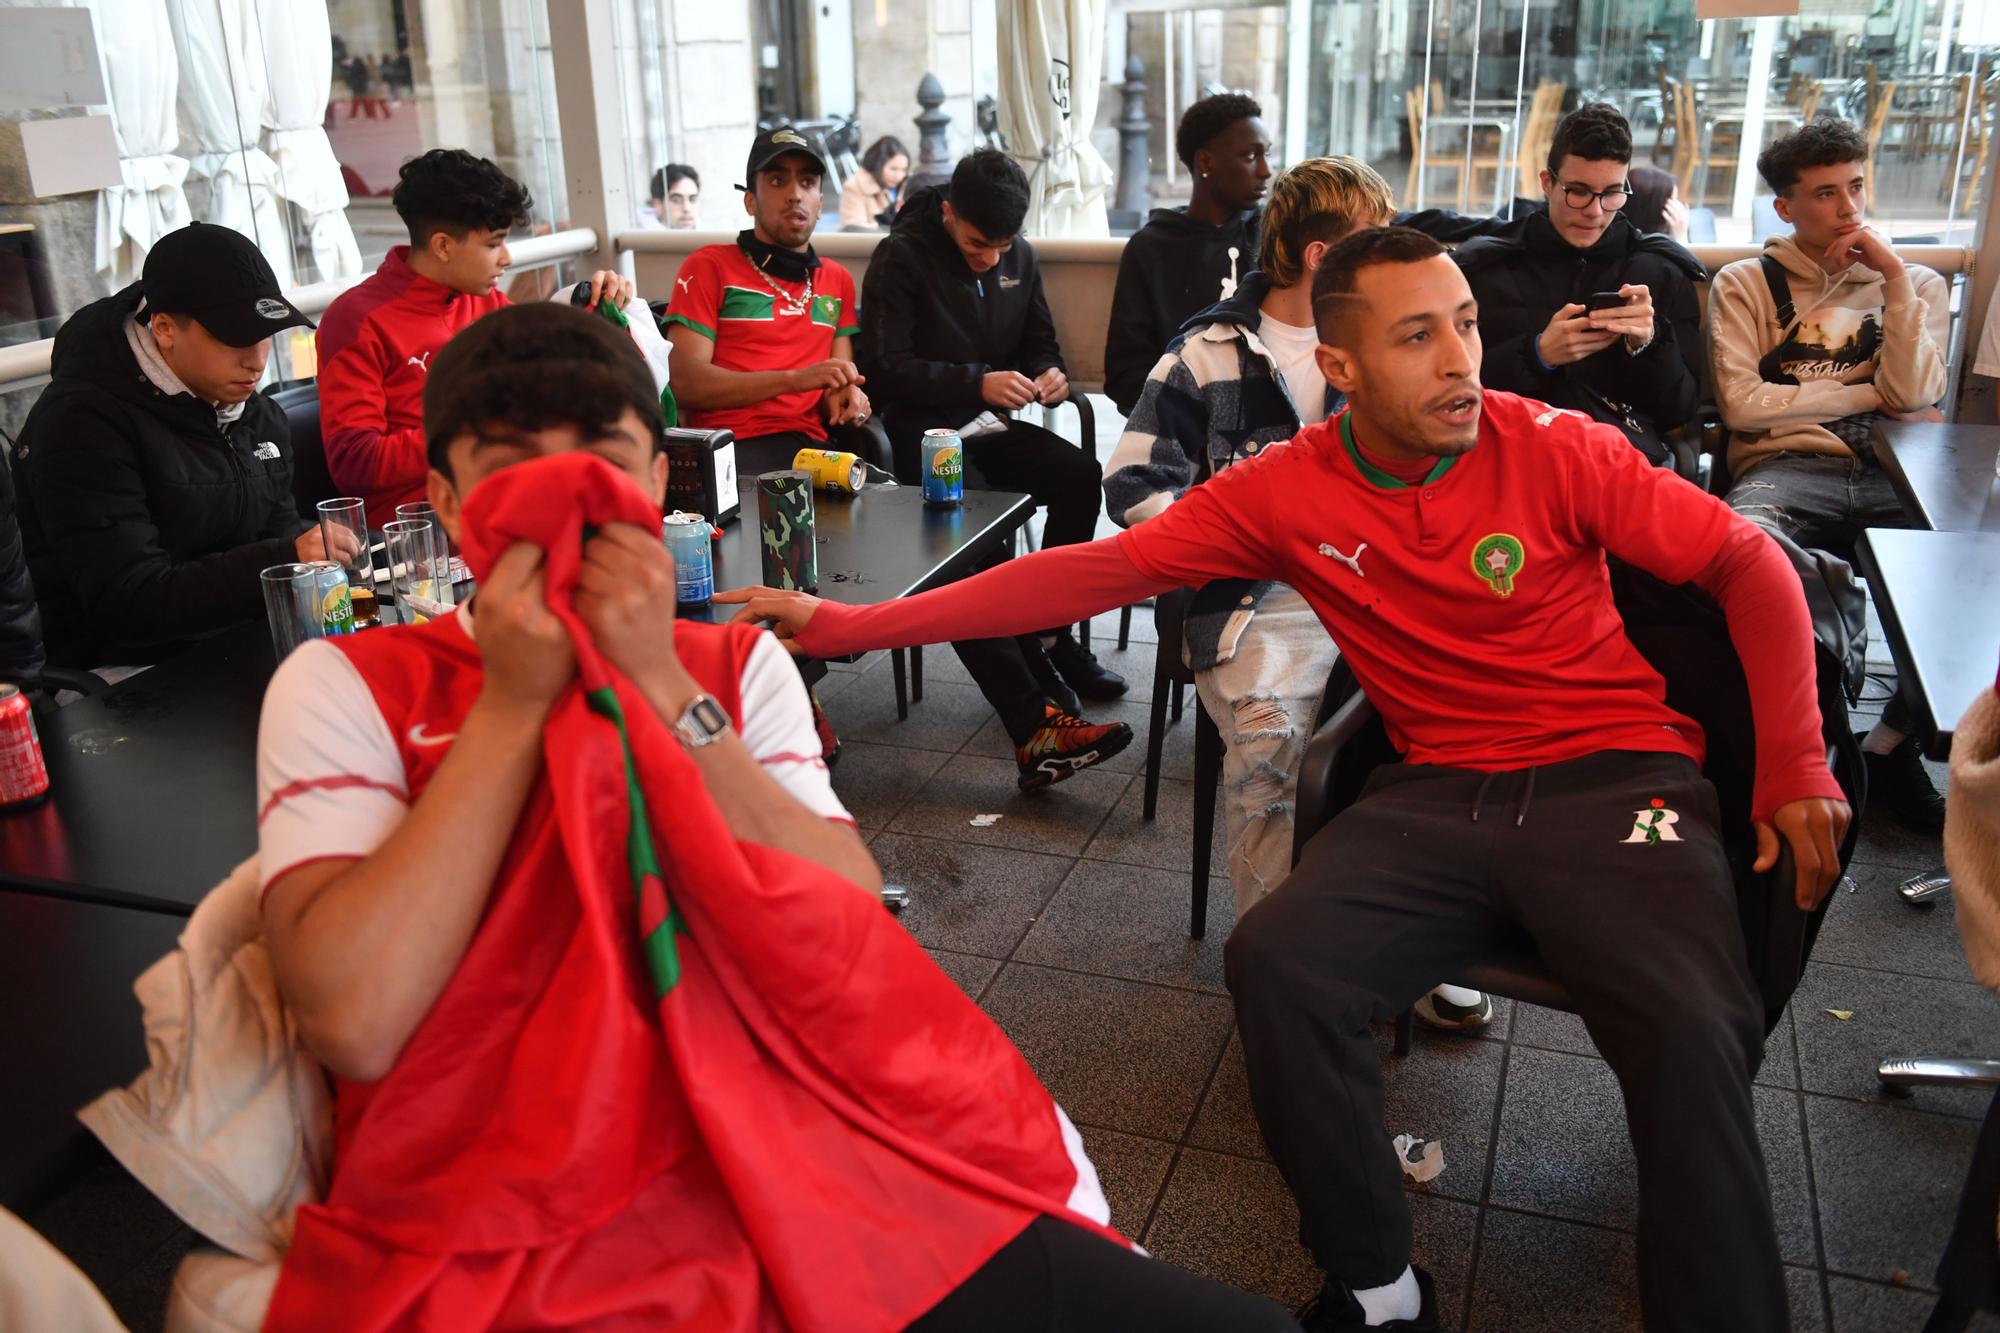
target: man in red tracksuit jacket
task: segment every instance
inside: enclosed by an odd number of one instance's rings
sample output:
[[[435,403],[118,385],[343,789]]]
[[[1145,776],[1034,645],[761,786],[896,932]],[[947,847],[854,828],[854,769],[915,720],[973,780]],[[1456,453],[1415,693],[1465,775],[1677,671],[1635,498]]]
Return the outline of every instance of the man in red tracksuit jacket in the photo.
[[[499,285],[511,262],[507,232],[528,222],[533,202],[528,191],[492,162],[460,149],[436,149],[404,163],[391,201],[410,232],[410,245],[393,247],[375,274],[334,301],[321,321],[318,350],[322,430],[329,471],[343,493],[364,498],[371,528],[393,519],[396,505],[425,500],[427,470],[421,400],[431,358],[457,331],[509,302]],[[632,283],[611,271],[599,271],[591,277],[592,304],[608,292],[621,308],[632,295]]]

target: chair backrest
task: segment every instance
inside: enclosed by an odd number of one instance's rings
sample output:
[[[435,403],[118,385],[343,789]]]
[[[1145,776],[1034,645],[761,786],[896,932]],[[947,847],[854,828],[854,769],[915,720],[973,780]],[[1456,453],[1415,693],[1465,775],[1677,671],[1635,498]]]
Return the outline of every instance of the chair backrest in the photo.
[[[339,491],[330,474],[323,445],[317,383],[295,385],[270,394],[287,417],[292,455],[292,489],[298,511],[302,517],[317,521],[319,501],[336,497]]]

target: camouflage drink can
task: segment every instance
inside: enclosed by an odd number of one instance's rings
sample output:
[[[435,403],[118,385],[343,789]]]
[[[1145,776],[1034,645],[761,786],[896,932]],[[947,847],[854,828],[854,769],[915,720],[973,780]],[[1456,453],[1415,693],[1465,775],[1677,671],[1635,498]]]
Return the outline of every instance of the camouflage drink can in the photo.
[[[11,684],[0,684],[0,807],[24,806],[43,797],[49,789],[49,776],[29,703],[18,687]]]
[[[814,448],[798,450],[792,465],[794,469],[808,472],[815,486],[831,491],[848,494],[857,493],[865,484],[866,468],[857,454]]]
[[[761,563],[764,584],[776,589],[816,592],[818,584],[811,475],[795,469],[763,473],[757,479]]]
[[[702,606],[711,603],[713,592],[713,578],[710,524],[702,515],[676,511],[665,518],[663,527],[664,543],[675,565],[677,603],[682,606]]]
[[[963,502],[963,447],[958,432],[950,429],[925,430],[921,444],[922,484],[924,502],[927,507],[956,507]]]
[[[316,608],[323,635],[342,635],[357,632],[350,587],[344,568],[335,561],[310,562],[313,604]]]

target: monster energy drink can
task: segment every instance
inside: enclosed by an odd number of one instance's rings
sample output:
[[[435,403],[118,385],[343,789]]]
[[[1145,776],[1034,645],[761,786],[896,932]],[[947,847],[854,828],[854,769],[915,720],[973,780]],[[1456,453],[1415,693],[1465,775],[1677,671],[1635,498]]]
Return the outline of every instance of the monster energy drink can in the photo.
[[[757,479],[761,559],[764,584],[776,589],[816,592],[818,584],[811,475],[795,469],[763,473]]]
[[[664,543],[675,565],[677,601],[680,606],[704,606],[712,601],[713,581],[710,525],[704,516],[676,511],[665,518],[663,528]]]
[[[963,448],[958,432],[950,429],[925,430],[921,445],[923,502],[929,507],[956,507],[963,502]]]

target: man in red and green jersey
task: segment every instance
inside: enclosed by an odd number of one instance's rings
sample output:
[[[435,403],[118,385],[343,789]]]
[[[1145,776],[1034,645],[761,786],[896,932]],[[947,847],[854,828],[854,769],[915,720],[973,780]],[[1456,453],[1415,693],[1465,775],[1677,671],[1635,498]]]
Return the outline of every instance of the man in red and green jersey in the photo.
[[[852,340],[859,330],[854,282],[843,266],[817,257],[809,241],[819,215],[824,163],[798,132],[783,127],[760,134],[750,152],[743,191],[753,223],[732,245],[709,245],[690,255],[679,270],[666,318],[673,355],[673,391],[689,426],[730,430],[736,435],[740,465],[752,472],[788,466],[797,448],[824,445],[830,427],[863,424],[872,411],[853,360]]]
[[[1439,1327],[1429,1277],[1410,1265],[1411,1225],[1395,1155],[1382,1145],[1383,1086],[1372,1028],[1472,961],[1528,941],[1570,993],[1624,1094],[1639,1176],[1639,1283],[1649,1328],[1783,1330],[1790,1320],[1750,1089],[1763,1049],[1763,1004],[1751,977],[1700,726],[1666,705],[1664,683],[1625,635],[1606,571],[1609,555],[1672,584],[1692,583],[1719,603],[1742,664],[1754,714],[1756,869],[1769,869],[1789,844],[1800,906],[1815,908],[1840,872],[1838,846],[1850,813],[1824,759],[1809,619],[1797,577],[1773,541],[1712,497],[1644,461],[1618,430],[1532,400],[1481,389],[1477,302],[1443,247],[1417,231],[1391,227],[1358,233],[1325,256],[1313,285],[1320,371],[1350,409],[1214,476],[1156,517],[1112,539],[1026,556],[949,592],[858,610],[766,590],[722,594],[821,656],[1073,619],[1167,589],[1225,578],[1280,579],[1320,615],[1405,757],[1309,843],[1292,875],[1237,923],[1225,958],[1263,1139],[1299,1202],[1303,1235],[1328,1277],[1302,1321],[1308,1330]]]

